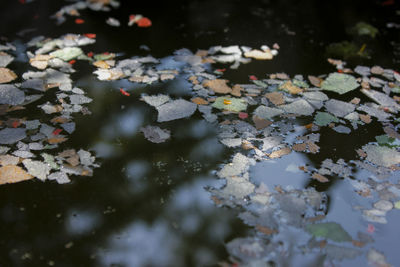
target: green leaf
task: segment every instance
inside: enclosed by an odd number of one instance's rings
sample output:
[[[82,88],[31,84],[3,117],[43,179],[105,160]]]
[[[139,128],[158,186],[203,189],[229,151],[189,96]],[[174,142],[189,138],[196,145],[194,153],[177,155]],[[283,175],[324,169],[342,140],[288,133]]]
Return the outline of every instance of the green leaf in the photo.
[[[356,80],[353,76],[347,74],[337,73],[331,73],[326,80],[322,82],[321,87],[323,90],[332,91],[340,94],[344,94],[357,88],[359,85]]]
[[[257,80],[253,80],[253,83],[260,87],[265,88],[267,88],[268,85],[265,83],[261,81]]]
[[[294,79],[292,81],[293,85],[303,88],[307,88],[310,86],[305,82],[300,80]]]
[[[339,122],[339,120],[336,116],[329,114],[331,113],[323,112],[317,112],[317,114],[314,119],[314,124],[318,125],[319,126],[326,126],[333,122]]]
[[[244,100],[236,98],[224,97],[218,97],[213,104],[212,107],[222,110],[226,110],[230,111],[237,112],[243,111],[247,109],[247,102]]]
[[[102,60],[108,60],[114,58],[115,55],[112,53],[101,53],[103,54],[98,54],[94,55],[94,59],[97,61]]]
[[[395,141],[395,138],[390,137],[387,135],[379,135],[381,136],[376,136],[375,138],[380,146],[396,147],[397,146],[392,143]]]
[[[83,51],[78,47],[65,47],[65,48],[57,50],[51,53],[50,54],[50,55],[61,59],[65,61],[69,61],[83,54]]]
[[[400,209],[400,201],[398,201],[394,203],[394,207],[397,209]]]
[[[349,33],[361,36],[364,35],[368,35],[373,38],[375,38],[376,34],[380,33],[379,32],[378,29],[373,26],[370,24],[363,22],[358,22],[356,25],[349,30]]]
[[[325,238],[330,239],[337,242],[347,242],[352,240],[351,236],[342,228],[342,226],[336,223],[332,222],[329,222],[325,223],[311,224],[306,226],[306,230],[311,234],[316,237],[321,237]]]

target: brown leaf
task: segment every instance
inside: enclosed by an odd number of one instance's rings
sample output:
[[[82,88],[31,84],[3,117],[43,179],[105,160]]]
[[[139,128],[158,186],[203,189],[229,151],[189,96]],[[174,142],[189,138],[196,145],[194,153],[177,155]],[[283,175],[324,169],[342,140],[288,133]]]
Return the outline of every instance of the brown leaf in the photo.
[[[241,95],[241,91],[243,91],[243,88],[239,85],[237,84],[232,87],[232,91],[231,94],[235,96],[240,97]]]
[[[285,73],[276,73],[276,78],[283,80],[287,80],[291,78]]]
[[[255,148],[253,144],[252,146],[252,143],[246,140],[243,140],[242,143],[242,148],[246,150],[254,149]]]
[[[324,215],[318,215],[314,217],[307,218],[307,221],[313,223],[317,221],[319,221],[325,219],[326,216]]]
[[[293,84],[291,81],[288,81],[286,82],[279,87],[280,90],[284,90],[290,93],[291,94],[298,94],[303,92],[304,91],[300,88],[294,85]]]
[[[271,92],[273,93],[269,93],[265,94],[265,97],[271,101],[274,105],[281,105],[285,103],[285,101],[282,93],[276,92]]]
[[[275,233],[279,233],[278,232],[276,229],[272,229],[268,227],[259,225],[256,225],[256,228],[258,231],[267,235],[271,235]]]
[[[17,77],[17,75],[11,70],[7,68],[0,68],[0,83],[7,83],[12,81],[16,79]]]
[[[318,180],[319,182],[324,183],[329,182],[329,179],[322,175],[318,173],[313,173],[312,178]]]
[[[298,152],[303,152],[307,149],[307,145],[304,143],[300,143],[292,145],[292,149]]]
[[[369,124],[372,120],[370,115],[366,114],[367,115],[361,114],[359,116],[361,120],[365,123]]]
[[[103,60],[99,60],[97,61],[96,61],[92,64],[95,66],[99,68],[105,69],[109,69],[110,67],[110,65],[106,62]]]
[[[232,90],[227,84],[228,80],[220,79],[216,79],[214,80],[206,80],[203,82],[203,86],[206,87],[210,88],[212,90],[216,93],[224,94],[231,93],[232,91]]]
[[[320,147],[314,143],[310,141],[306,142],[306,143],[309,151],[314,154],[318,152],[319,152]]]
[[[385,128],[383,129],[386,134],[390,137],[397,139],[399,139],[400,141],[400,134],[395,130],[391,127],[389,126],[385,126],[387,127],[383,127]]]
[[[291,153],[291,149],[289,147],[285,147],[285,148],[280,149],[276,151],[274,151],[270,154],[269,155],[270,158],[279,158],[283,156],[287,155]]]
[[[199,105],[207,105],[208,103],[209,102],[204,99],[200,97],[195,97],[197,98],[192,98],[191,101],[196,104]]]
[[[367,155],[365,151],[361,149],[357,149],[356,151],[357,153],[360,157],[365,157],[363,158],[367,157]]]
[[[363,247],[367,244],[365,243],[360,241],[354,240],[352,240],[352,243],[354,246],[362,248]]]
[[[319,78],[315,76],[310,75],[309,74],[308,79],[312,85],[316,87],[320,87],[322,82],[322,79]]]
[[[272,123],[272,121],[266,120],[259,117],[255,115],[252,118],[254,123],[257,130],[260,130],[265,128],[271,125]]]
[[[56,144],[64,142],[68,140],[67,138],[63,137],[54,137],[56,138],[51,138],[47,139],[47,142],[50,144]]]
[[[4,166],[0,168],[0,184],[14,183],[31,179],[34,177],[18,166],[8,165],[9,166]]]
[[[193,83],[191,84],[198,85],[199,83],[197,79],[197,76],[190,76],[188,80],[191,82]]]
[[[358,105],[360,103],[361,99],[356,97],[354,98],[349,102],[356,105]]]
[[[57,117],[56,117],[50,120],[52,123],[61,123],[59,124],[65,123],[69,121],[70,121],[70,119],[65,117],[59,116]]]
[[[268,50],[264,51],[253,49],[253,50],[245,52],[244,55],[244,56],[248,58],[252,58],[260,60],[269,60],[273,58],[273,57],[272,53]]]

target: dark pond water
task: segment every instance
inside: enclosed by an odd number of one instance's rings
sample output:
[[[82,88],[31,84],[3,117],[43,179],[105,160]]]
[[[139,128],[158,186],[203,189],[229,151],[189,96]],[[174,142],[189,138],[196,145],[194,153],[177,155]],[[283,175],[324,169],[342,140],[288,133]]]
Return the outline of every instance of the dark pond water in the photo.
[[[229,257],[224,244],[235,238],[247,236],[254,231],[237,218],[237,211],[215,206],[204,187],[223,185],[222,181],[216,179],[215,171],[230,160],[235,151],[218,143],[216,126],[206,123],[198,113],[189,119],[172,121],[162,125],[173,130],[173,137],[168,143],[154,144],[145,140],[139,130],[142,126],[155,123],[156,111],[138,98],[142,94],[167,94],[177,97],[191,96],[188,84],[184,79],[149,86],[136,86],[124,80],[104,83],[95,79],[91,73],[93,69],[85,63],[76,63],[78,72],[72,75],[78,86],[84,89],[94,101],[88,106],[93,114],[87,116],[79,115],[75,120],[77,129],[65,146],[94,150],[101,163],[92,177],[73,177],[71,183],[63,185],[36,180],[0,186],[0,266],[213,266]],[[64,24],[58,26],[49,17],[68,2],[60,1],[12,1],[1,3],[0,20],[0,36],[3,41],[21,45],[38,35],[57,37],[66,33],[80,33],[95,32],[97,36],[94,52],[110,51],[120,53],[125,57],[150,54],[158,58],[169,57],[176,49],[187,48],[194,51],[216,45],[245,45],[253,47],[278,43],[280,47],[279,55],[271,61],[254,61],[235,70],[227,70],[223,77],[235,83],[246,83],[249,75],[263,76],[267,73],[285,72],[290,75],[301,74],[320,74],[332,72],[332,66],[326,62],[326,45],[345,40],[353,41],[360,46],[366,42],[371,58],[349,58],[349,65],[378,65],[399,70],[399,31],[385,26],[389,22],[399,22],[399,3],[383,7],[380,1],[175,1],[151,2],[121,1],[121,7],[108,13],[89,11],[81,11],[86,23],[77,26],[70,17]],[[263,182],[270,186],[279,185],[297,188],[315,187],[319,191],[325,191],[329,197],[328,220],[340,220],[344,228],[353,236],[368,225],[348,206],[354,199],[348,183],[338,179],[326,184],[310,181],[308,174],[286,172],[289,164],[319,166],[324,158],[351,160],[356,152],[348,146],[360,147],[384,132],[380,126],[371,124],[355,131],[346,138],[332,131],[323,134],[319,144],[321,151],[315,155],[294,153],[274,162],[259,162],[251,169],[252,181],[256,184]],[[398,249],[400,212],[392,212],[387,216],[388,224],[376,227],[375,246],[384,251],[388,261],[395,266],[400,263]],[[134,29],[123,25],[115,29],[103,23],[108,17],[125,18],[132,14],[144,14],[152,20],[153,26],[147,29]],[[347,34],[345,29],[360,21],[368,21],[381,31],[375,39],[365,39]],[[10,65],[16,71],[24,72],[26,58]],[[365,259],[340,262],[341,267],[365,263]],[[128,90],[136,97],[126,98],[118,91],[121,86]],[[34,115],[30,109],[20,113],[20,117]],[[141,44],[148,46],[150,51],[140,49]],[[301,266],[289,261],[287,266]]]

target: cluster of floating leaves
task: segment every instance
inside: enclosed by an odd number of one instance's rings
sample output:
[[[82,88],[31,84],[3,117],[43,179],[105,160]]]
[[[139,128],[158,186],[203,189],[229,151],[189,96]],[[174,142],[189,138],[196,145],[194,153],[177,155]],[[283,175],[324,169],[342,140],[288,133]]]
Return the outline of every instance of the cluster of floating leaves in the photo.
[[[0,127],[0,184],[11,183],[37,178],[43,181],[48,180],[55,180],[59,183],[68,183],[70,175],[92,175],[92,168],[98,166],[90,152],[83,150],[68,149],[60,151],[59,145],[67,141],[69,135],[75,131],[75,123],[72,116],[76,113],[91,114],[85,105],[93,100],[85,95],[85,91],[73,85],[70,74],[74,72],[73,65],[76,60],[88,58],[80,47],[86,45],[94,43],[93,39],[79,35],[69,34],[57,39],[46,39],[42,37],[35,38],[26,45],[36,51],[26,51],[31,69],[19,75],[6,67],[15,59],[12,55],[16,48],[9,44],[0,46],[0,111],[3,118]],[[21,118],[13,115],[20,110],[28,109],[32,110],[35,106],[40,110],[37,117],[31,116]],[[40,99],[45,96],[54,100],[45,102]]]
[[[247,47],[232,46],[228,47],[213,47],[193,53],[185,49],[176,51],[173,60],[181,64],[175,69],[163,69],[161,61],[150,57],[135,58],[109,62],[94,72],[100,80],[113,80],[125,78],[132,82],[149,84],[171,80],[182,74],[192,86],[192,99],[172,99],[167,95],[142,95],[141,99],[158,111],[157,122],[161,124],[168,121],[190,117],[198,110],[207,121],[216,125],[219,130],[218,138],[221,143],[237,151],[231,162],[222,166],[216,175],[226,181],[222,188],[209,188],[215,204],[237,208],[242,211],[239,216],[245,223],[254,227],[257,234],[253,237],[239,238],[228,243],[227,248],[234,260],[246,264],[256,264],[260,262],[283,262],[282,253],[290,253],[282,244],[290,236],[302,236],[290,243],[298,245],[290,250],[293,255],[315,255],[314,260],[325,254],[324,261],[351,259],[365,253],[361,248],[372,241],[373,224],[366,232],[359,231],[357,236],[351,236],[339,223],[325,220],[327,207],[327,195],[312,188],[300,189],[276,187],[271,189],[263,183],[255,184],[251,179],[249,169],[258,161],[269,161],[278,159],[292,153],[319,153],[319,141],[324,128],[345,136],[365,125],[376,122],[381,124],[385,134],[376,137],[376,141],[355,148],[359,158],[350,161],[325,159],[319,168],[296,166],[319,183],[326,183],[335,178],[342,178],[354,187],[354,193],[370,199],[375,191],[380,198],[368,207],[353,207],[370,223],[386,223],[385,213],[400,206],[400,185],[384,180],[398,173],[400,161],[398,123],[397,115],[399,111],[400,75],[392,70],[379,67],[358,66],[353,70],[346,68],[346,63],[338,60],[328,59],[338,70],[326,75],[304,77],[299,74],[291,78],[285,73],[269,74],[264,80],[250,75],[250,84],[233,84],[222,77],[224,70],[213,70],[209,67],[214,63],[230,63],[233,69],[248,62],[252,58],[261,60],[272,59],[278,50],[263,46],[260,50]],[[158,143],[166,141],[174,135],[169,130],[154,126],[147,126],[141,129],[148,141]],[[367,260],[373,264],[386,264],[384,254],[371,247],[366,253]],[[372,174],[367,180],[352,178],[353,168],[360,168]],[[343,101],[342,95],[351,93],[355,95],[350,102]],[[371,101],[362,101],[366,96]]]
[[[84,105],[91,102],[82,89],[74,87],[69,75],[74,72],[73,65],[77,60],[84,60],[91,63],[96,69],[94,73],[100,81],[110,81],[126,79],[133,83],[150,84],[173,80],[179,76],[187,79],[188,90],[193,96],[189,99],[173,99],[167,95],[142,95],[141,99],[157,110],[157,125],[149,125],[141,128],[145,138],[154,143],[163,143],[174,137],[172,131],[163,127],[162,123],[174,120],[188,118],[198,110],[205,120],[217,126],[219,142],[236,151],[231,162],[222,166],[217,175],[226,182],[222,188],[209,188],[215,204],[239,208],[241,220],[256,229],[256,236],[232,240],[226,247],[237,262],[251,264],[268,261],[279,262],[282,254],[281,239],[296,234],[306,238],[307,242],[298,242],[292,253],[296,255],[312,254],[317,257],[322,254],[327,255],[327,260],[338,260],[355,257],[365,252],[359,248],[373,241],[370,235],[360,231],[355,238],[351,236],[337,222],[325,221],[327,206],[327,195],[312,188],[303,189],[283,188],[277,185],[273,190],[263,183],[257,184],[251,180],[249,169],[258,161],[273,161],[293,153],[319,153],[319,141],[323,129],[329,129],[344,136],[364,125],[374,122],[381,122],[385,135],[376,136],[376,140],[355,149],[359,158],[351,161],[325,159],[319,168],[296,166],[319,183],[325,183],[336,177],[349,180],[356,194],[370,199],[375,191],[380,198],[369,207],[355,207],[368,222],[375,223],[386,223],[385,215],[392,209],[400,207],[400,185],[384,180],[398,172],[400,161],[398,123],[396,116],[399,110],[400,75],[392,70],[379,67],[358,66],[353,70],[345,68],[345,62],[329,59],[337,67],[337,72],[326,75],[304,77],[298,74],[292,78],[284,73],[268,74],[264,80],[250,75],[248,84],[234,84],[223,78],[224,69],[212,70],[212,64],[217,63],[229,64],[234,69],[255,59],[260,60],[270,60],[277,54],[279,46],[263,46],[259,49],[241,46],[213,47],[193,53],[186,49],[177,50],[169,59],[175,62],[176,67],[166,68],[161,60],[148,56],[117,60],[115,53],[85,54],[81,46],[95,43],[94,36],[69,34],[57,39],[34,38],[27,46],[38,48],[33,52],[27,52],[30,65],[39,70],[22,73],[22,82],[10,84],[19,77],[7,67],[14,58],[6,51],[15,49],[10,45],[0,45],[0,78],[1,112],[7,119],[2,123],[0,133],[1,152],[0,183],[16,182],[36,177],[42,180],[54,179],[61,183],[69,182],[68,174],[89,175],[97,165],[93,156],[87,151],[70,149],[52,153],[76,129],[71,115],[78,113],[90,114]],[[40,119],[12,118],[12,113],[38,100],[46,93],[56,90],[56,103],[48,102],[38,105],[42,112],[51,117],[47,123]],[[366,180],[350,179],[354,166],[374,174]],[[370,262],[384,262],[384,255],[372,248],[366,254]],[[341,96],[351,92],[360,94],[348,102],[342,101]],[[131,95],[121,87],[120,92],[125,96]],[[371,102],[361,100],[362,96],[369,98]]]

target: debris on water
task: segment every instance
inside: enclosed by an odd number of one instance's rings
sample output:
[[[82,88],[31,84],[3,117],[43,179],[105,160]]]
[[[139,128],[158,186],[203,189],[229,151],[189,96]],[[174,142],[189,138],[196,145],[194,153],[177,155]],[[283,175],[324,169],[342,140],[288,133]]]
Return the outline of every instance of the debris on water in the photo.
[[[170,137],[170,131],[166,129],[162,129],[160,128],[161,127],[148,125],[149,126],[143,127],[140,129],[143,133],[146,139],[154,143],[162,143],[169,139]]]
[[[11,70],[7,68],[1,67],[0,68],[0,83],[8,83],[16,79],[17,77],[17,75]]]
[[[362,150],[363,149],[367,155],[367,160],[379,166],[388,167],[395,165],[400,164],[400,152],[392,148],[387,147],[383,146],[379,146],[371,144],[367,145],[363,146]]]
[[[115,18],[111,17],[109,17],[106,21],[107,24],[114,27],[119,27],[121,23],[120,22],[120,21]]]
[[[372,37],[370,38],[375,38],[375,36],[379,33],[378,29],[373,26],[372,25],[362,21],[360,22],[359,22],[354,26],[347,31],[351,34],[362,36],[365,35]]]

